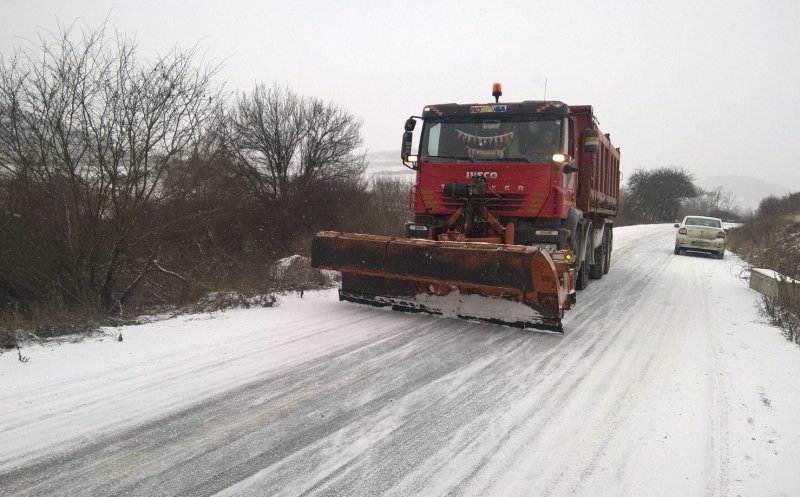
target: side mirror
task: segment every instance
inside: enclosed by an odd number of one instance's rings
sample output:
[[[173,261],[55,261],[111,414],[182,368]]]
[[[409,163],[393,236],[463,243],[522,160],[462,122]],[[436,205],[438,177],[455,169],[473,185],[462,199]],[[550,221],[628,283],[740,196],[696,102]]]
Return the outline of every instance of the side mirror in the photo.
[[[409,166],[407,163],[411,154],[413,135],[412,131],[404,131],[403,135],[401,147],[401,157],[403,164],[407,167],[415,168],[415,166]]]
[[[672,227],[677,228],[679,228],[680,225],[677,223]]]
[[[411,169],[417,169],[418,157],[415,155],[411,155],[413,136],[413,131],[416,126],[416,121],[414,115],[405,121],[404,128],[405,130],[403,134],[401,149],[401,157],[403,165]],[[412,164],[408,164],[409,161]]]
[[[403,133],[401,149],[401,157],[403,161],[407,161],[408,157],[411,153],[413,135],[411,131],[407,131]]]

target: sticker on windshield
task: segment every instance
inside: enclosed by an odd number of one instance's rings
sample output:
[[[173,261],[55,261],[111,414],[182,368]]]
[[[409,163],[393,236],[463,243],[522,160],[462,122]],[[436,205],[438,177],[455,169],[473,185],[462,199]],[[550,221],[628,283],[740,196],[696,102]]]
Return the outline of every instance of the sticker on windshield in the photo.
[[[470,113],[485,113],[502,112],[506,112],[508,106],[504,105],[477,105],[470,107]]]

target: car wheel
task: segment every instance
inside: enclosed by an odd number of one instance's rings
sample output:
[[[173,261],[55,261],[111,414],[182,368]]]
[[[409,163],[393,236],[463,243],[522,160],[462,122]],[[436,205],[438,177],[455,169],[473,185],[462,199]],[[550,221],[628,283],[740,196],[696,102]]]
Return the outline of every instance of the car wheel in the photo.
[[[724,259],[724,250],[722,251],[717,254],[717,258],[720,259]]]
[[[674,254],[679,255],[681,254],[681,249],[676,245],[674,248]]]

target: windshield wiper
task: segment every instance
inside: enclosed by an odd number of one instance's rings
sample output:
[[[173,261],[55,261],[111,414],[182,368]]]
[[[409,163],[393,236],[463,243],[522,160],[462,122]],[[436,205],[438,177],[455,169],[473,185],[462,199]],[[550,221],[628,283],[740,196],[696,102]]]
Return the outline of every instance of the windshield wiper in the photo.
[[[462,157],[450,155],[451,156],[430,155],[426,157],[429,159],[433,158],[440,159],[465,160],[463,161],[466,161],[475,162],[473,157]]]
[[[529,163],[531,162],[528,158],[524,157],[505,157],[503,158],[477,158],[478,161],[506,162],[525,162]]]

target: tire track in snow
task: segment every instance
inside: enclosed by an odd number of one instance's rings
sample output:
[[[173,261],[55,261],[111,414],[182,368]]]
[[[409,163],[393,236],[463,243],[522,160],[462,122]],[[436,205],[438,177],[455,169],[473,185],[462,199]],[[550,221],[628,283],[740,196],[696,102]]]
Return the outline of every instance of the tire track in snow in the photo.
[[[672,312],[687,298],[680,286],[661,292],[659,286],[673,281],[671,248],[664,225],[636,230],[635,236],[617,235],[611,272],[578,295],[578,306],[568,314],[566,336],[557,337],[492,326],[384,311],[350,304],[310,301],[330,308],[331,315],[320,321],[287,319],[285,326],[297,326],[273,344],[254,340],[243,356],[256,359],[280,346],[292,352],[267,368],[238,372],[229,388],[139,424],[118,429],[0,475],[6,491],[14,495],[50,495],[61,493],[88,495],[466,495],[504,494],[590,495],[608,459],[608,450],[629,427],[630,410],[646,403],[663,380],[658,374],[688,344],[686,334],[671,330]],[[176,365],[172,371],[180,381],[237,368],[237,359],[187,371]],[[348,333],[322,354],[304,354],[305,347],[348,329]],[[151,371],[142,382],[129,380],[131,389],[158,392],[158,375]],[[96,393],[99,399],[114,399],[113,389]],[[625,487],[626,481],[612,481],[608,491]],[[724,466],[711,472],[724,475]]]
[[[443,408],[441,412],[437,412],[428,417],[433,418],[437,418],[442,417],[443,414],[447,414],[448,417],[457,419],[461,418],[460,413],[455,411],[451,408]],[[538,369],[533,369],[533,376],[543,376],[551,378],[553,377],[553,370],[546,370],[540,366]],[[464,410],[469,411],[478,410],[480,407],[463,402]],[[542,397],[552,397],[559,398],[555,391],[551,390]],[[348,489],[342,491],[343,494],[350,493],[359,493],[356,489],[344,487]],[[387,490],[391,485],[385,482],[385,486],[374,490],[382,492]],[[551,411],[559,409],[559,405],[554,405],[547,413],[543,414],[543,417],[547,417]],[[502,402],[504,399],[498,397],[489,400],[490,403],[498,402]],[[588,353],[584,352],[581,357],[584,361]],[[572,371],[572,367],[565,367],[564,371]],[[561,359],[562,363],[565,358],[566,357],[562,355],[556,358]],[[358,477],[354,477],[350,481],[358,481]],[[424,462],[426,466],[430,464],[430,460]],[[335,476],[340,479],[342,478],[339,473]],[[448,435],[441,439],[444,440],[450,436]],[[481,397],[475,394],[474,398],[479,398]],[[565,398],[567,397],[561,394],[560,398]],[[490,385],[485,387],[486,388],[491,389]],[[419,450],[415,450],[415,453],[419,453]],[[529,414],[524,417],[530,417],[530,412]],[[558,386],[557,382],[554,387],[554,388]],[[509,361],[513,363],[515,361]],[[553,405],[550,402],[548,404]]]

